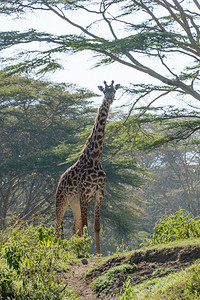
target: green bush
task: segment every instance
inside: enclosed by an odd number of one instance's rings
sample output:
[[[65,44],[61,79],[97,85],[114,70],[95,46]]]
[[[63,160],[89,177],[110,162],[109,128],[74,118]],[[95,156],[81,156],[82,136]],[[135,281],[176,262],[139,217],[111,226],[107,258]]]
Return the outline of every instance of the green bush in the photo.
[[[64,269],[69,271],[70,261],[78,257],[88,256],[87,249],[91,244],[91,239],[87,234],[86,228],[82,237],[74,236],[71,239],[60,241],[54,237],[54,228],[47,228],[43,225],[36,227],[30,225],[23,228],[16,227],[7,229],[1,236],[0,255],[1,255],[0,266],[0,299],[29,299],[33,300],[39,299],[43,300],[54,299],[58,300],[63,299],[67,296],[70,299],[76,299],[72,291],[68,288],[64,277],[58,276],[56,272]]]
[[[73,235],[70,241],[70,247],[73,249],[74,253],[78,258],[87,257],[89,256],[88,250],[90,247],[92,243],[92,240],[90,236],[88,236],[88,231],[86,225],[83,229],[83,235],[80,237],[79,238],[78,234],[77,232],[75,235]],[[68,246],[69,248],[69,245]]]
[[[181,239],[198,238],[200,237],[200,220],[199,218],[195,218],[192,214],[188,213],[184,210],[180,209],[180,210],[168,216],[163,216],[160,221],[160,222],[156,224],[153,231],[153,235],[142,244],[143,245],[147,246],[159,244],[163,244]]]
[[[1,270],[0,268],[0,293],[1,299],[10,299],[14,298],[15,291],[14,290],[13,283],[14,277],[12,273],[7,269],[6,268],[2,268]]]

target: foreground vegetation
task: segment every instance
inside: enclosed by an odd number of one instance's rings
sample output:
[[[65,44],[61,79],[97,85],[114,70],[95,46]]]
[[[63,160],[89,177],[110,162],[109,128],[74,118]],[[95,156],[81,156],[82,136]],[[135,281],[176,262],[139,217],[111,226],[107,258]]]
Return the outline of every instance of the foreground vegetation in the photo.
[[[107,295],[113,294],[113,299],[127,300],[132,299],[200,299],[200,244],[199,240],[200,232],[200,220],[182,210],[168,216],[164,216],[154,229],[154,234],[144,242],[141,249],[132,251],[121,251],[122,247],[118,247],[117,252],[107,257],[95,257],[89,258],[88,250],[92,242],[85,228],[84,235],[80,238],[76,235],[68,240],[59,241],[54,238],[54,229],[42,225],[35,227],[31,225],[18,226],[14,228],[9,227],[2,234],[0,240],[0,299],[79,299],[69,285],[69,276],[73,271],[73,267],[80,263],[80,258],[87,257],[87,261],[93,261],[92,266],[84,267],[87,271],[81,280],[86,281],[94,295],[102,294],[106,300]]]
[[[54,238],[54,228],[49,229],[43,226],[34,227],[29,225],[22,228],[18,227],[14,228],[9,228],[1,235],[0,244],[1,257],[0,266],[0,293],[1,299],[65,299],[65,297],[69,297],[71,299],[78,299],[73,292],[67,285],[65,278],[65,273],[70,271],[70,265],[75,259],[88,255],[86,250],[91,244],[91,238],[87,236],[87,231],[85,230],[84,234],[80,239],[76,234],[69,240],[59,241]]]

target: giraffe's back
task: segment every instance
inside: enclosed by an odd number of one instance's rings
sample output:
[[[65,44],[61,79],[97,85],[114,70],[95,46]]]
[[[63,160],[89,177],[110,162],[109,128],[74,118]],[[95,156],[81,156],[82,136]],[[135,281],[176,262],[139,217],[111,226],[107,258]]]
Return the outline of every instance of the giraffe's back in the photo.
[[[80,195],[87,195],[89,201],[94,196],[98,188],[103,188],[105,181],[105,173],[100,163],[94,167],[89,164],[83,164],[78,160],[73,166],[66,170],[61,176],[57,189],[56,196],[63,195],[69,203],[75,199],[79,198],[80,200]]]

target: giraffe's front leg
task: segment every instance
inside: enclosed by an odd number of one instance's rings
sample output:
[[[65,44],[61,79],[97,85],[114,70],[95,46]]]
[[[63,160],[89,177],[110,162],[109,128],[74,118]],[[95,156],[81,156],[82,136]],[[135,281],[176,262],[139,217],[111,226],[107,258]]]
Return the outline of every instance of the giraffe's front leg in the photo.
[[[100,209],[103,201],[104,195],[104,189],[99,190],[98,188],[96,195],[95,207],[94,216],[94,228],[96,244],[96,254],[100,254]]]

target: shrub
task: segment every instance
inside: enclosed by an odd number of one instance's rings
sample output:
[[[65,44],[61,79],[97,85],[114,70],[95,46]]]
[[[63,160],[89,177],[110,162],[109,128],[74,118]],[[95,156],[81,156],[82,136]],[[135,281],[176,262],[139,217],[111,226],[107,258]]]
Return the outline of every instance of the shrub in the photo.
[[[13,284],[13,279],[14,281],[13,275],[8,269],[4,268],[0,269],[0,293],[1,299],[10,299],[14,298],[14,293],[15,295]]]
[[[72,237],[70,241],[70,247],[73,249],[74,253],[78,258],[87,257],[89,256],[88,250],[90,247],[92,243],[92,239],[89,235],[88,237],[88,231],[86,225],[83,229],[83,234],[80,238],[78,235],[78,233],[77,233],[74,235]],[[68,246],[69,248],[69,245]]]
[[[156,224],[153,231],[153,235],[142,244],[146,246],[147,246],[166,243],[182,239],[195,238],[199,238],[200,236],[200,220],[199,218],[195,218],[192,214],[188,213],[184,210],[180,209],[180,210],[168,216],[163,216],[160,221],[160,222]]]
[[[0,299],[30,299],[46,299],[56,300],[63,299],[67,295],[71,300],[76,298],[67,286],[65,282],[65,278],[56,274],[62,264],[64,270],[69,271],[70,260],[82,256],[87,255],[87,249],[91,243],[91,239],[87,234],[87,230],[84,230],[84,235],[80,238],[75,235],[71,239],[60,241],[54,238],[54,228],[47,228],[43,225],[36,227],[30,225],[22,228],[9,228],[1,235],[1,266],[5,266],[0,268]]]

